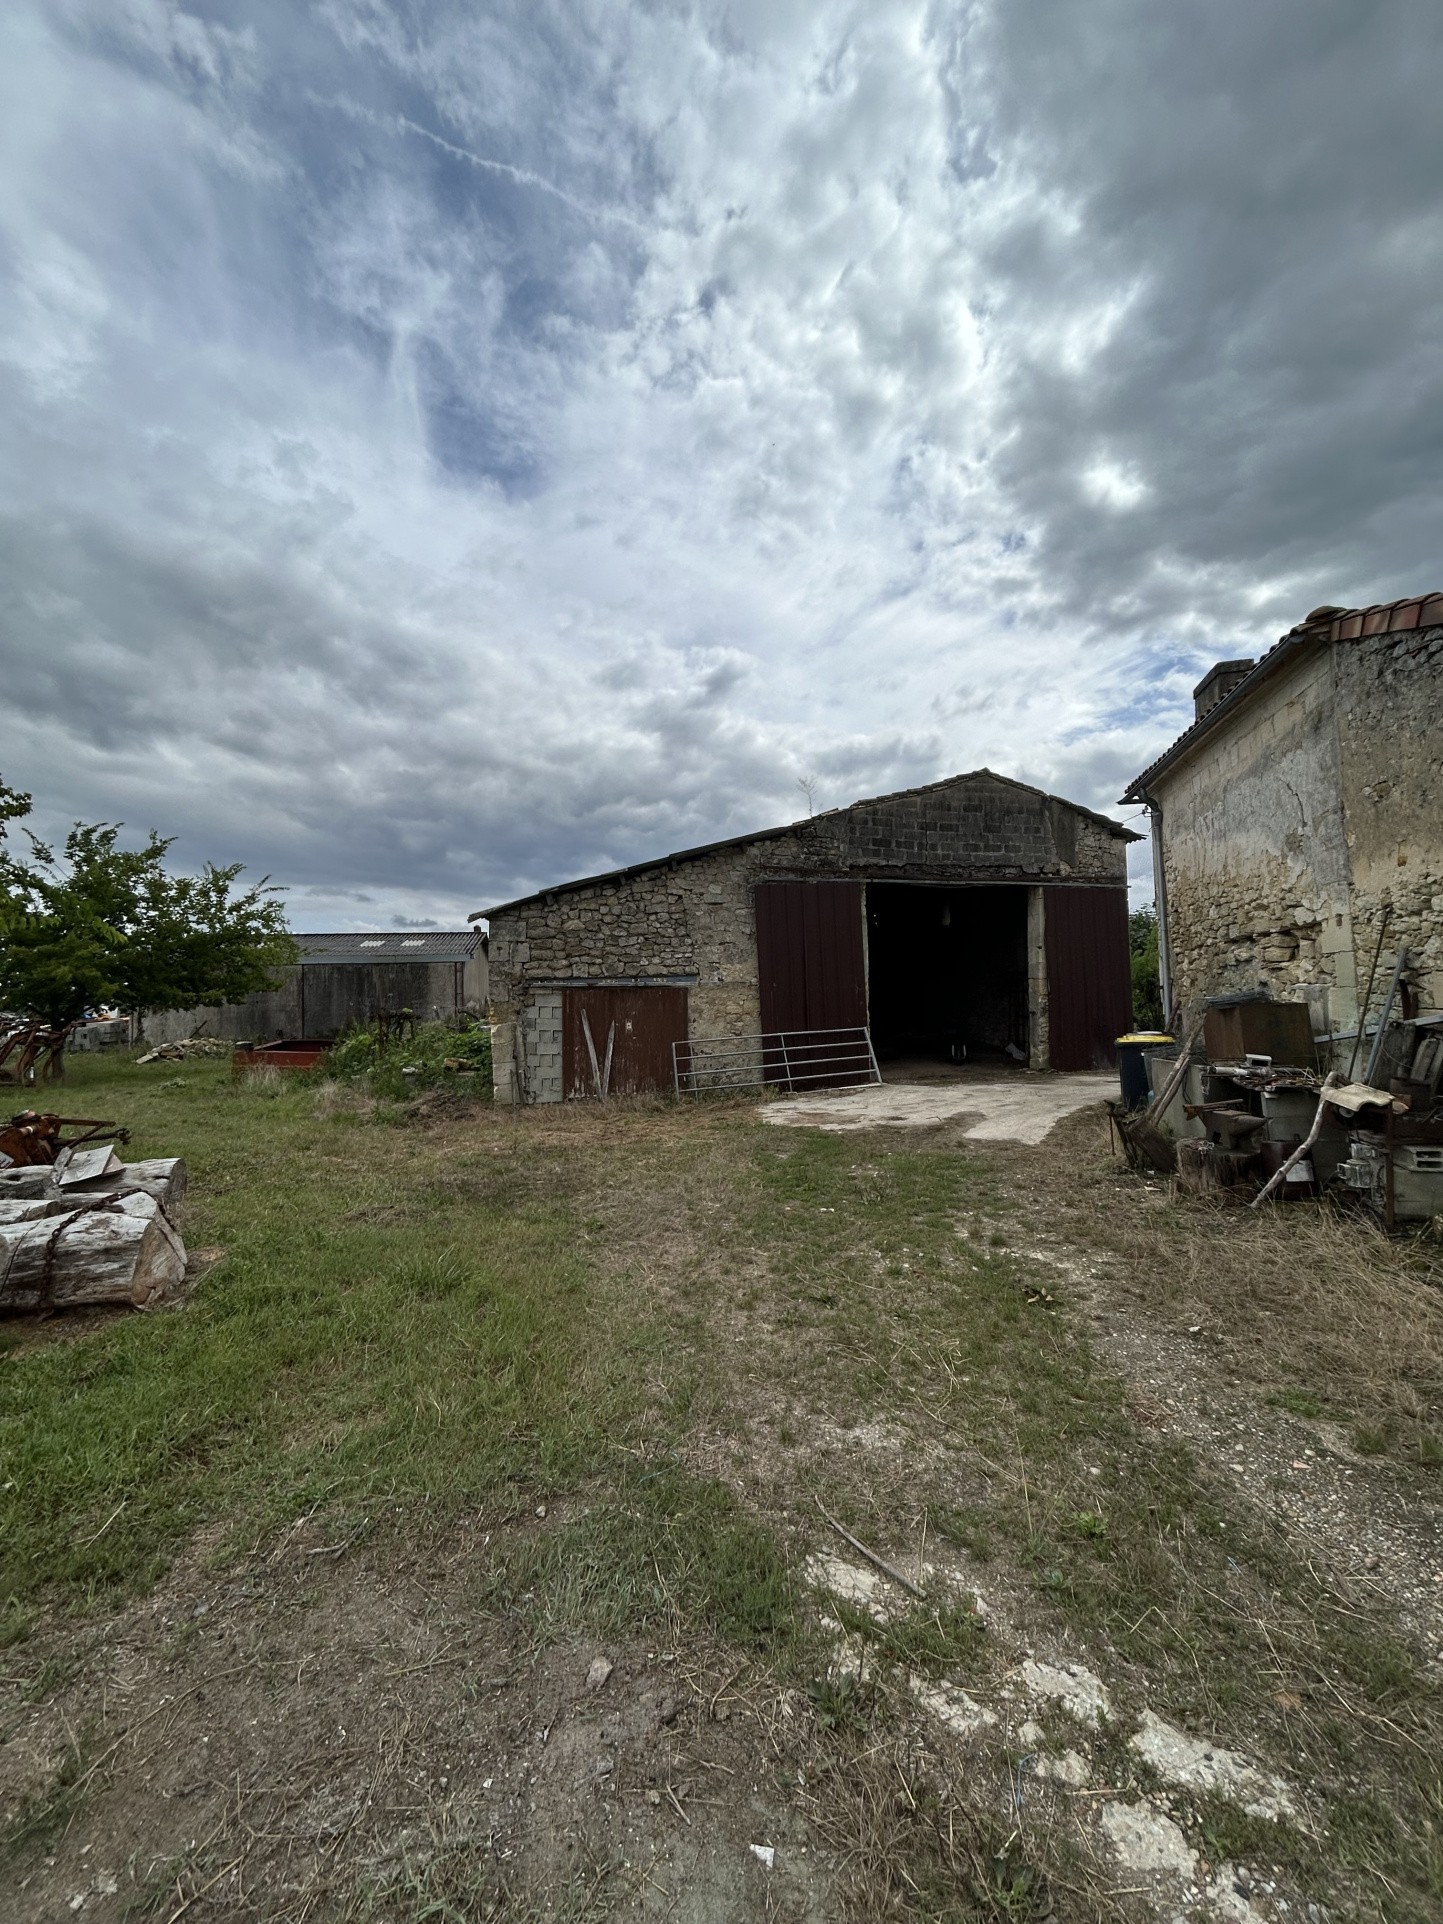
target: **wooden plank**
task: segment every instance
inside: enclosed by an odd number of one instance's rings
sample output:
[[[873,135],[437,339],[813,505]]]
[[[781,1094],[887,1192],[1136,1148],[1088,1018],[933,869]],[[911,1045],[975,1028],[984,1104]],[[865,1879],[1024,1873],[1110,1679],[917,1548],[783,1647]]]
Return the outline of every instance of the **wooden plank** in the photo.
[[[759,883],[754,892],[761,1027],[767,1034],[865,1026],[867,1020],[862,885],[850,880]]]
[[[56,1156],[55,1179],[63,1189],[113,1175],[123,1167],[112,1142],[63,1150]]]

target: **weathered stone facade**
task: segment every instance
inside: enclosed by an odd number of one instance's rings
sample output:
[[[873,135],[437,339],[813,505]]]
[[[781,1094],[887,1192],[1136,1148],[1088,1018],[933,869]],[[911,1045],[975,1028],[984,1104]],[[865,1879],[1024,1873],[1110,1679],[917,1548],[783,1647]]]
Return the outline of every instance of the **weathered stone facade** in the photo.
[[[1408,987],[1419,1011],[1443,1009],[1443,625],[1335,638],[1321,622],[1293,632],[1245,683],[1129,791],[1129,799],[1150,799],[1160,808],[1162,864],[1174,1002],[1189,1011],[1202,996],[1263,989],[1277,997],[1311,1002],[1316,1034],[1353,1028],[1375,953],[1384,906],[1389,912],[1380,973],[1391,969],[1400,945],[1409,949]]]
[[[946,883],[1093,881],[1125,885],[1127,831],[1097,814],[985,771],[856,805],[749,838],[683,854],[540,894],[490,911],[490,973],[497,1099],[554,1101],[561,1096],[561,989],[580,984],[672,984],[688,987],[692,1035],[746,1035],[761,1028],[753,890],[759,882],[831,878]],[[1046,976],[1040,911],[1029,918],[1030,939],[1038,951],[1029,975],[1035,1058],[1046,1062]]]

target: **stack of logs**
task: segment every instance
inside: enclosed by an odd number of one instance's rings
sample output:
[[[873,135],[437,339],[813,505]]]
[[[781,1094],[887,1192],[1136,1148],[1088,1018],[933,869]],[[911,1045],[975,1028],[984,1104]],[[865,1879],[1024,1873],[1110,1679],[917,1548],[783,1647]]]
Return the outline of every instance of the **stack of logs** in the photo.
[[[121,1163],[111,1141],[58,1146],[54,1160],[0,1167],[0,1311],[42,1311],[101,1304],[144,1306],[184,1278],[187,1255],[170,1213],[186,1189],[185,1163],[176,1157]]]

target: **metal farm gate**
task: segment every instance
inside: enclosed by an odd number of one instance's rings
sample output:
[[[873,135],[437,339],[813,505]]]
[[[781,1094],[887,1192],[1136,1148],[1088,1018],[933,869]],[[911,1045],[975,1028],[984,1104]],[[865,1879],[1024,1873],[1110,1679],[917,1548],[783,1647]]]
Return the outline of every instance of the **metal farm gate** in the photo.
[[[1116,1064],[1116,1039],[1132,1027],[1131,976],[1126,890],[1118,887],[1075,885],[1044,888],[1045,947],[1048,988],[1049,1059],[1052,1070],[1087,1071]]]

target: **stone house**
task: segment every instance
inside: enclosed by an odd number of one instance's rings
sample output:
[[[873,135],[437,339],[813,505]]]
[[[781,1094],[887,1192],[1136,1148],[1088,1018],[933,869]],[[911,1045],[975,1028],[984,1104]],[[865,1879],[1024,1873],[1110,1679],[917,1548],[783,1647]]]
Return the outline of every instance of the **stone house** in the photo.
[[[1353,1030],[1382,936],[1380,975],[1385,986],[1400,947],[1408,949],[1404,1015],[1443,1007],[1443,597],[1437,594],[1364,609],[1318,608],[1259,659],[1221,662],[1197,685],[1194,724],[1130,786],[1124,798],[1150,809],[1167,1007],[1190,1013],[1205,995],[1263,991],[1276,998],[1311,1003],[1315,1036]]]
[[[261,1040],[275,1037],[329,1039],[383,1011],[393,1014],[409,1008],[419,1022],[466,1014],[484,1016],[489,993],[485,937],[472,928],[462,931],[425,930],[378,933],[303,933],[293,936],[301,955],[298,963],[281,971],[275,989],[255,993],[239,1003],[146,1015],[141,1025],[142,1038],[152,1045],[201,1033],[228,1040]]]
[[[591,1092],[583,1034],[620,1037],[610,1088],[618,1092],[672,1087],[672,1044],[706,1039],[840,1031],[867,1024],[881,1058],[1025,1060],[1034,1067],[1088,1067],[1111,1060],[1113,1040],[1130,1022],[1125,847],[1138,837],[1107,817],[985,770],[553,887],[477,914],[489,917],[494,1062],[497,1100],[546,1102]]]

